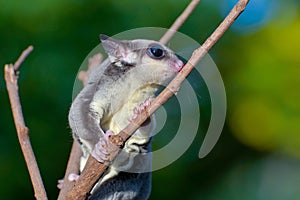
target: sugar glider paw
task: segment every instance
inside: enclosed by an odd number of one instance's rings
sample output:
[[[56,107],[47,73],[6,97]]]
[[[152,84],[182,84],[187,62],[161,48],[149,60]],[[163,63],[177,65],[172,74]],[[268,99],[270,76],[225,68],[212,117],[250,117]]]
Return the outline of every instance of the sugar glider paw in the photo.
[[[64,184],[64,180],[62,179],[60,179],[59,181],[58,179],[57,188],[61,190],[63,188]]]
[[[150,98],[146,100],[142,103],[136,108],[134,108],[133,112],[133,116],[130,118],[129,119],[130,122],[135,119],[136,119],[139,114],[143,112],[146,108],[146,107],[150,106],[150,105],[153,100],[154,99]]]
[[[112,145],[107,143],[109,143],[109,137],[112,135],[114,135],[113,131],[109,130],[107,130],[104,136],[105,137],[100,138],[98,142],[95,146],[94,149],[91,154],[97,161],[103,163],[109,161],[109,157],[110,155],[108,151],[107,150],[109,145]]]
[[[79,179],[79,175],[74,173],[70,173],[68,177],[68,180],[72,182],[75,181],[77,181]]]
[[[74,182],[72,181],[77,181],[79,177],[79,175],[74,173],[70,173],[68,177],[68,181]],[[57,188],[62,189],[64,185],[64,179],[59,179],[61,180],[58,180]]]

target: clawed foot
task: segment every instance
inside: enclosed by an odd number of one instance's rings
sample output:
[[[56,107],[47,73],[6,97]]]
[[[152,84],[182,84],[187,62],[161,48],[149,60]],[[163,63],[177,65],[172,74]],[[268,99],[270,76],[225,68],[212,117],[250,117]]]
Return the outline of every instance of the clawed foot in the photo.
[[[153,99],[149,98],[151,99],[148,99],[144,102],[140,104],[137,108],[134,108],[133,113],[134,113],[132,117],[130,118],[129,119],[130,123],[131,122],[135,119],[136,119],[138,115],[144,111],[148,106],[150,106],[151,103]]]
[[[68,180],[72,182],[75,181],[77,181],[79,177],[79,175],[74,173],[70,173],[68,177]]]
[[[64,180],[62,179],[60,179],[59,181],[58,179],[57,188],[61,190],[63,188],[64,184]]]
[[[68,180],[72,182],[75,181],[77,181],[79,177],[79,175],[74,173],[70,173],[68,177]],[[64,179],[62,179],[58,180],[57,188],[58,187],[60,189],[62,189],[64,185]]]
[[[102,163],[109,161],[110,161],[109,158],[110,155],[108,151],[106,150],[110,147],[108,146],[113,144],[109,143],[109,137],[112,135],[114,135],[113,131],[109,130],[107,130],[103,138],[100,138],[99,142],[95,145],[94,149],[91,154],[96,160]]]

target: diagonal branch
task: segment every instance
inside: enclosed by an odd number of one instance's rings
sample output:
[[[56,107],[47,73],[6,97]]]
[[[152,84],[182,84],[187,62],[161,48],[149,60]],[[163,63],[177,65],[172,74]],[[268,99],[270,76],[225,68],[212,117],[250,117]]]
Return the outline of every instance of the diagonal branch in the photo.
[[[165,34],[162,37],[159,41],[160,43],[165,44],[171,39],[176,32],[183,24],[193,11],[200,2],[202,0],[192,0],[189,4],[181,14],[175,21]]]
[[[235,20],[244,10],[249,0],[239,0],[227,16],[223,21],[212,34],[203,44],[193,52],[192,56],[184,67],[170,83],[158,96],[145,111],[141,113],[138,117],[117,135],[112,135],[109,140],[114,144],[120,147],[124,144],[129,137],[137,130],[142,123],[173,95],[177,93],[182,83],[194,67],[207,53],[220,38],[231,25]],[[68,194],[66,198],[71,200],[80,199],[85,199],[87,195],[92,188],[95,183],[100,177],[104,172],[108,166],[95,160],[91,155],[88,160],[84,170],[76,183],[74,187]],[[116,156],[118,152],[111,151],[112,157]]]
[[[29,46],[21,55],[15,63],[16,64],[6,64],[4,68],[6,85],[9,96],[14,121],[16,128],[19,141],[25,160],[30,176],[33,186],[35,193],[36,199],[43,200],[47,199],[46,191],[45,190],[36,160],[32,149],[29,137],[29,129],[26,127],[23,115],[19,96],[18,91],[18,83],[17,85],[18,77],[18,71],[20,66],[25,59],[30,53],[33,49],[33,46]]]
[[[24,61],[29,54],[33,51],[33,46],[29,46],[27,49],[22,52],[20,56],[14,64],[13,67],[14,65],[14,70],[17,71],[18,71],[20,66]]]

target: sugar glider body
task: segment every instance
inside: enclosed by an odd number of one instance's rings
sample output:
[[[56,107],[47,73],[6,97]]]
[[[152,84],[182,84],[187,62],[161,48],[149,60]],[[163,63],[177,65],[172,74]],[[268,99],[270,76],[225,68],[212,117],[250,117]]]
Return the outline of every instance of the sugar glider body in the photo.
[[[87,84],[77,96],[72,104],[69,114],[69,123],[73,133],[73,137],[80,143],[83,151],[80,167],[82,171],[88,157],[93,151],[96,144],[102,141],[108,131],[116,134],[127,126],[130,122],[129,118],[134,118],[139,109],[148,98],[153,98],[157,89],[178,72],[182,69],[183,64],[171,50],[155,41],[147,40],[126,40],[120,41],[101,35],[100,37],[103,46],[109,57],[101,64],[91,71]],[[149,197],[151,185],[151,152],[151,134],[155,127],[155,121],[154,116],[151,116],[144,125],[137,130],[134,134],[126,143],[121,153],[112,164],[106,174],[101,177],[98,183],[94,188],[90,199],[138,199],[143,200]]]

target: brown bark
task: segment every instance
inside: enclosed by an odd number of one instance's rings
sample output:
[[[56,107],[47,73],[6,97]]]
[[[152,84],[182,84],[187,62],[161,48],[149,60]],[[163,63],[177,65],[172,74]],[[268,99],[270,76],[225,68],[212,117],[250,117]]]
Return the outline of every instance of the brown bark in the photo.
[[[16,64],[9,64],[5,65],[4,70],[6,85],[8,93],[15,125],[16,127],[18,138],[25,160],[29,173],[34,190],[36,199],[42,200],[46,200],[47,198],[46,192],[42,180],[33,150],[30,142],[29,135],[29,129],[26,127],[22,111],[18,89],[18,79],[19,69],[22,63],[25,59],[30,53],[34,47],[30,46],[25,50],[23,51],[21,55],[15,63]]]

